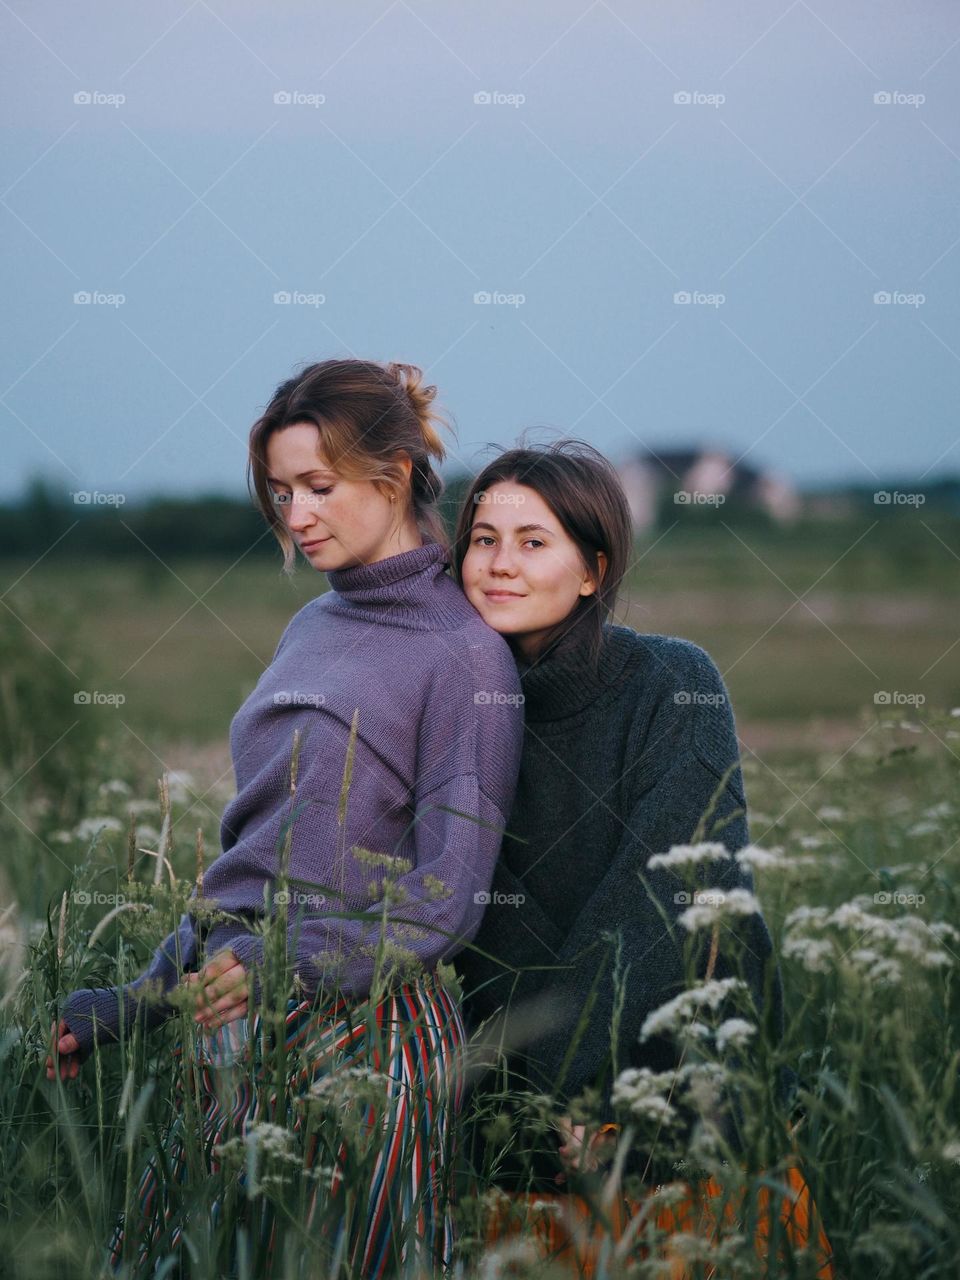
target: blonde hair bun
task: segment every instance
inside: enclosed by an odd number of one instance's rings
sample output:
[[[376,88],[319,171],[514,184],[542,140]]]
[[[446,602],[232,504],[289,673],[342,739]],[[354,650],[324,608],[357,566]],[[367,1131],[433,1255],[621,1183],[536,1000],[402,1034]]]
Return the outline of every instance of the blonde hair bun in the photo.
[[[425,453],[441,462],[446,457],[446,449],[438,431],[437,425],[449,430],[449,424],[444,415],[430,407],[438,394],[437,386],[425,384],[423,371],[417,366],[400,362],[388,362],[386,370],[408,397],[419,422]]]

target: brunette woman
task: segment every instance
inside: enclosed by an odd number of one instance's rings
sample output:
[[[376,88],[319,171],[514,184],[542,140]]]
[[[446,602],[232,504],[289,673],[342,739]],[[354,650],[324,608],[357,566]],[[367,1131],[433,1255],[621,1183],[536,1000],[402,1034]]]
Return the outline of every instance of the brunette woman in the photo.
[[[463,1094],[459,1058],[464,1033],[457,1004],[436,966],[469,942],[478,927],[515,786],[522,732],[518,676],[509,646],[477,613],[445,570],[450,559],[436,505],[441,485],[432,462],[445,456],[431,403],[436,393],[414,365],[331,358],[282,383],[249,435],[249,465],[256,501],[292,569],[298,548],[311,568],[326,575],[331,590],[310,601],[289,621],[270,663],[232,721],[230,736],[238,792],[221,817],[221,854],[205,873],[204,900],[226,915],[204,939],[197,918],[186,912],[142,976],[124,988],[75,990],[66,1002],[58,1043],[60,1074],[73,1076],[95,1042],[117,1040],[120,1022],[142,1013],[146,1030],[160,1026],[174,1011],[166,998],[176,985],[196,991],[204,1151],[216,1170],[214,1147],[254,1118],[299,1130],[301,1112],[272,1115],[266,1082],[260,1076],[268,1025],[260,1016],[265,889],[272,913],[286,912],[288,953],[295,979],[286,1007],[286,1044],[298,1067],[296,1093],[347,1067],[370,1071],[385,1082],[383,1153],[350,1239],[331,1242],[358,1275],[377,1278],[415,1256],[428,1266],[449,1264],[453,1240],[445,1174],[453,1120]],[[129,1224],[142,1252],[176,1246],[182,1228],[169,1224],[168,1188],[153,1161],[139,1186],[141,1220]],[[288,882],[325,886],[325,892],[272,894],[290,806],[292,744],[299,737]],[[172,1130],[167,1155],[174,1181],[184,1176],[182,1116]],[[338,800],[349,746],[352,772],[345,814]],[[224,1100],[222,1070],[246,1067]],[[124,1230],[113,1240],[112,1263],[121,1261]],[[391,981],[374,997],[371,986],[386,970]],[[145,999],[158,986],[159,1002]]]
[[[668,868],[648,869],[649,858],[690,842],[712,804],[712,817],[700,839],[723,844],[728,856],[711,864],[709,884],[718,890],[753,890],[751,871],[729,856],[750,841],[733,709],[723,679],[708,653],[685,638],[640,633],[609,621],[633,546],[628,504],[614,467],[589,444],[568,440],[545,447],[509,449],[479,473],[463,501],[454,544],[454,568],[469,600],[488,624],[507,638],[516,657],[524,693],[525,739],[516,796],[487,911],[472,946],[458,957],[471,1023],[478,1024],[499,1010],[525,1010],[507,1031],[528,1039],[522,1052],[508,1057],[518,1084],[569,1103],[591,1085],[598,1093],[602,1118],[612,1123],[613,1028],[617,1066],[665,1071],[678,1063],[674,1044],[663,1035],[640,1041],[644,1020],[686,986],[678,916],[690,905],[681,881]],[[711,964],[712,977],[744,976],[758,1012],[779,1039],[783,1025],[781,982],[766,925],[759,911],[723,928],[724,943]],[[560,1137],[524,1161],[500,1160],[499,1182],[555,1191],[584,1131],[560,1119]],[[782,1104],[793,1086],[792,1072],[783,1070],[774,1086]],[[549,1009],[549,1026],[532,1035],[538,1004]],[[647,1158],[628,1162],[628,1169],[658,1172]],[[624,980],[616,1012],[615,962]]]

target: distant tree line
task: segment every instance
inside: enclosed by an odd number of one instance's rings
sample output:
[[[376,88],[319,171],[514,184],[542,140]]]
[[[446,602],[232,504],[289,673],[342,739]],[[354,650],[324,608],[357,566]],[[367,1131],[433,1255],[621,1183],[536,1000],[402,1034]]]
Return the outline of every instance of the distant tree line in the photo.
[[[150,557],[219,557],[245,554],[278,558],[277,545],[250,499],[225,496],[155,497],[139,501],[118,501],[115,493],[90,491],[83,498],[39,475],[28,483],[21,498],[0,505],[0,557],[33,557],[57,542],[57,556]],[[809,511],[792,529],[793,534],[820,526],[881,520],[905,529],[921,520],[960,521],[960,475],[921,485],[908,479],[825,489],[803,495]],[[733,501],[718,508],[676,505],[667,493],[658,507],[657,530],[674,523],[692,531],[708,529],[718,522],[775,529],[768,516]],[[450,532],[470,479],[465,473],[448,478],[440,504]],[[886,501],[875,499],[878,490],[892,496]],[[901,495],[914,495],[912,502]]]

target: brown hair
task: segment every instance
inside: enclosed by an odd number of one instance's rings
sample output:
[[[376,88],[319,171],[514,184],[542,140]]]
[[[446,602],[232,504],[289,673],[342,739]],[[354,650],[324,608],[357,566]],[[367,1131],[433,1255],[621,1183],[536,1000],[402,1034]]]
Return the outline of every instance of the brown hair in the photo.
[[[294,424],[311,423],[318,428],[318,443],[331,467],[349,480],[371,480],[379,489],[397,494],[401,519],[411,510],[424,539],[447,546],[446,531],[436,503],[444,487],[430,460],[442,461],[447,453],[434,423],[449,429],[445,416],[431,407],[438,388],[424,384],[422,370],[416,366],[394,362],[384,363],[355,359],[330,359],[306,366],[302,372],[280,384],[266,409],[250,430],[247,473],[248,490],[284,551],[283,573],[291,574],[296,560],[295,544],[267,480],[266,444],[272,433]],[[400,462],[405,454],[414,464],[408,481]]]
[[[633,528],[628,502],[616,469],[606,457],[586,442],[564,437],[547,445],[508,449],[481,471],[466,493],[457,520],[452,549],[452,570],[462,588],[462,566],[469,546],[471,531],[481,494],[498,482],[512,482],[530,487],[545,501],[577,548],[584,566],[598,584],[593,594],[579,597],[570,614],[547,633],[540,656],[574,627],[586,630],[589,660],[596,661],[601,645],[603,624],[612,613],[633,543]],[[604,570],[600,570],[597,552],[602,551],[608,559]]]

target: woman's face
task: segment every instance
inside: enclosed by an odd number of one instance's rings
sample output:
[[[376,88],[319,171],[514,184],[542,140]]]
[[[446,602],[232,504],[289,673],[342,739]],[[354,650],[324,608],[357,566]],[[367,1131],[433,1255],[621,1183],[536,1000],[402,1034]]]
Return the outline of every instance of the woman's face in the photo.
[[[586,571],[577,548],[549,506],[534,489],[512,481],[500,481],[478,496],[469,544],[462,566],[463,590],[473,606],[493,629],[514,639],[527,658],[534,657],[546,632],[570,614],[580,596],[590,595],[596,588],[594,578]]]
[[[398,505],[370,481],[345,479],[329,467],[319,451],[317,427],[307,422],[283,427],[269,436],[266,447],[267,473],[271,489],[281,498],[278,509],[292,536],[311,565],[320,573],[374,562],[423,544],[414,519],[398,522]]]

